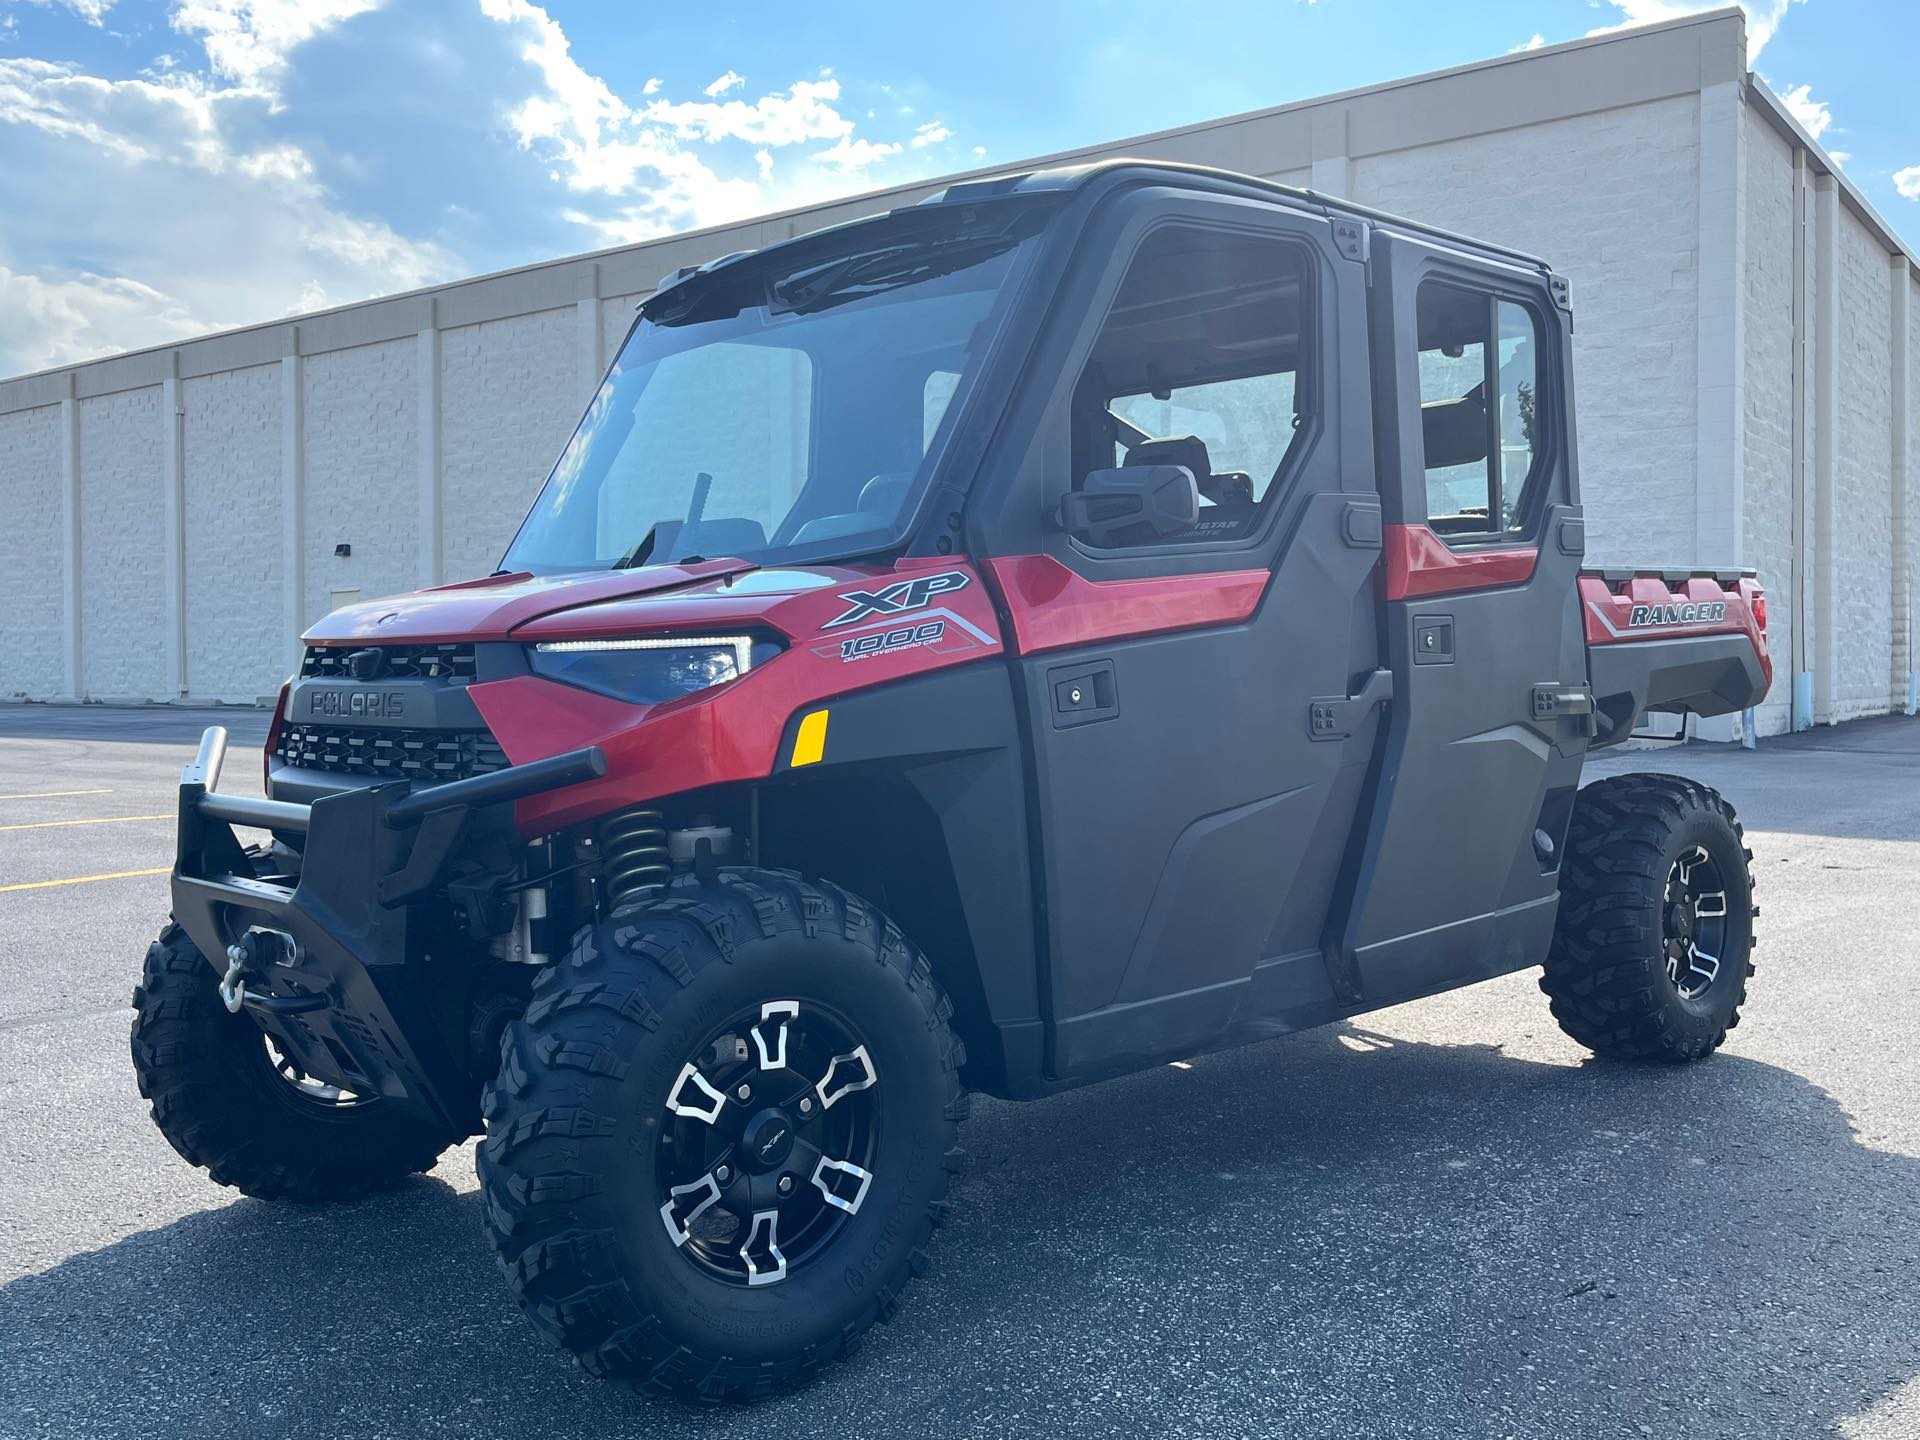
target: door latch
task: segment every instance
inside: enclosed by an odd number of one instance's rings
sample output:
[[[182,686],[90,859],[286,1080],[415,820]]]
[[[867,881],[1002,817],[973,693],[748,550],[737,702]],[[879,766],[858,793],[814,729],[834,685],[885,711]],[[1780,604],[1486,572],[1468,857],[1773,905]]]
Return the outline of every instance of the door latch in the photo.
[[[1316,698],[1310,701],[1308,726],[1309,738],[1314,741],[1330,741],[1348,739],[1364,722],[1373,709],[1390,701],[1393,693],[1393,672],[1387,669],[1376,669],[1369,676],[1356,695]]]
[[[1537,720],[1555,719],[1563,716],[1590,715],[1594,708],[1594,698],[1590,689],[1584,686],[1566,686],[1555,684],[1543,684],[1532,687],[1531,695],[1532,715]]]

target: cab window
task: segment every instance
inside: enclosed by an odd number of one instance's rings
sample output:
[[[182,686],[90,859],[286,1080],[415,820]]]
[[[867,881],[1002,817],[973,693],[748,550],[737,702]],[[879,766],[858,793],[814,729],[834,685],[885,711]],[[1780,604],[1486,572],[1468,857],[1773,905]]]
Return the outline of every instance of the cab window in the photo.
[[[1201,495],[1198,523],[1190,534],[1168,538],[1143,531],[1133,543],[1223,543],[1248,537],[1257,529],[1299,450],[1310,397],[1302,369],[1310,332],[1309,254],[1296,241],[1175,223],[1153,231],[1135,254],[1074,391],[1072,484],[1078,489],[1091,471],[1139,465],[1179,465],[1191,470]]]
[[[1426,280],[1417,296],[1419,389],[1428,525],[1445,539],[1464,542],[1510,536],[1526,528],[1542,468],[1539,322],[1530,309],[1514,301],[1450,282]]]

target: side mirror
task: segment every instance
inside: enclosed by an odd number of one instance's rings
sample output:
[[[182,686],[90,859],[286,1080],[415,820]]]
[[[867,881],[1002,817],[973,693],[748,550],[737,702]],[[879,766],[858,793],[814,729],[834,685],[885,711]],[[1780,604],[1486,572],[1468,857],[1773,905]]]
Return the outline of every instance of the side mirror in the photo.
[[[1191,469],[1177,465],[1146,465],[1090,471],[1080,488],[1065,495],[1061,502],[1061,525],[1066,531],[1091,545],[1101,548],[1173,537],[1191,531],[1198,522],[1199,488]]]

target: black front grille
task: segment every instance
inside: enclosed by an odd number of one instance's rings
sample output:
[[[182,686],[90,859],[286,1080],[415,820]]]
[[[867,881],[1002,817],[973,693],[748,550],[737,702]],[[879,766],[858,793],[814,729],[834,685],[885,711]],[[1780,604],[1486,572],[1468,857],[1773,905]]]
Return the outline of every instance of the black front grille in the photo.
[[[420,678],[469,682],[476,677],[475,647],[468,643],[365,646],[351,645],[308,645],[303,654],[300,671],[301,677],[338,680]],[[349,663],[352,656],[366,650],[377,650],[383,659],[376,673],[364,677],[355,675]]]
[[[509,762],[494,737],[486,730],[450,730],[347,728],[293,723],[283,727],[274,754],[286,763],[300,767],[385,780],[402,780],[436,783],[461,779],[506,768]]]

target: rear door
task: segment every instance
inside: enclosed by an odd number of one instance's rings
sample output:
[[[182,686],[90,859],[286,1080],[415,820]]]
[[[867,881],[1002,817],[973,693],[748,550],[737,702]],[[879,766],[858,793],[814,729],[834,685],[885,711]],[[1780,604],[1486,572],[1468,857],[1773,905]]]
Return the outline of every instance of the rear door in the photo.
[[[1037,848],[1043,867],[1052,1074],[1080,1077],[1185,1052],[1249,1016],[1329,1001],[1331,989],[1320,947],[1378,724],[1378,710],[1345,703],[1377,669],[1379,521],[1365,408],[1365,264],[1341,250],[1326,217],[1249,200],[1146,188],[1109,201],[1076,251],[1084,259],[1060,291],[1055,314],[1074,319],[1043,341],[1034,369],[1048,380],[1028,395],[1031,450],[1015,475],[991,560],[1032,740]],[[1206,497],[1192,533],[1096,548],[1066,534],[1056,521],[1061,496],[1097,469],[1152,463],[1192,468]]]
[[[1344,999],[1378,1004],[1539,962],[1544,956],[1556,909],[1558,856],[1586,744],[1585,655],[1575,585],[1584,539],[1573,464],[1568,325],[1551,277],[1529,267],[1484,261],[1401,236],[1379,235],[1374,245],[1374,348],[1377,451],[1385,522],[1382,641],[1395,695],[1334,965]]]

